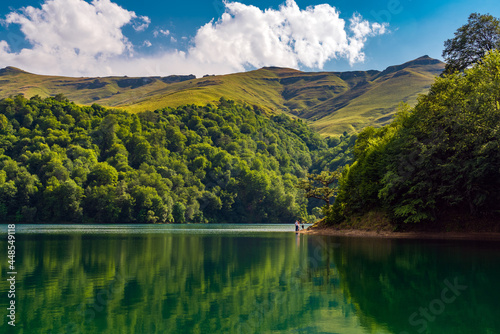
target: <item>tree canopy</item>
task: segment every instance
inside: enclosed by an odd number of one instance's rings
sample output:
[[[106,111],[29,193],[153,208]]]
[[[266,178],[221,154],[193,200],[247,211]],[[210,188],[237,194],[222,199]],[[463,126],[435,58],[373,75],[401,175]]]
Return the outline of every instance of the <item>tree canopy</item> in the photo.
[[[462,71],[479,61],[487,52],[500,47],[500,21],[491,15],[482,15],[477,13],[473,13],[468,17],[468,22],[457,30],[454,38],[445,41],[442,55],[446,62],[445,73],[452,73],[455,71]]]
[[[132,222],[147,223],[170,222],[245,222],[253,223],[288,222],[304,215],[309,202],[295,185],[318,165],[321,158],[335,152],[346,152],[335,164],[344,163],[349,160],[349,148],[346,144],[347,137],[325,140],[300,120],[295,120],[285,115],[264,115],[256,108],[223,99],[216,105],[197,106],[191,105],[133,114],[120,110],[106,109],[96,104],[89,106],[78,106],[61,96],[42,99],[37,96],[27,99],[20,95],[0,100],[0,220],[24,222]]]
[[[336,196],[337,192],[337,182],[342,171],[338,170],[333,172],[329,171],[324,171],[319,174],[307,174],[307,179],[303,179],[299,180],[298,188],[304,190],[306,198],[314,198],[322,200],[326,203],[326,211],[328,211],[330,207],[330,199]]]

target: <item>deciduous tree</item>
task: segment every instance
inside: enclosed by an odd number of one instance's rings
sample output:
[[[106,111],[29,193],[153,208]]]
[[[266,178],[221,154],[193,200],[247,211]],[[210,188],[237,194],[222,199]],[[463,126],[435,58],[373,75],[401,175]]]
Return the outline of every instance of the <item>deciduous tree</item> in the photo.
[[[445,48],[442,55],[446,62],[445,73],[452,73],[456,71],[462,71],[480,60],[487,52],[500,47],[500,21],[491,15],[483,15],[476,13],[472,13],[469,17],[468,22],[455,32],[455,37],[444,42]]]

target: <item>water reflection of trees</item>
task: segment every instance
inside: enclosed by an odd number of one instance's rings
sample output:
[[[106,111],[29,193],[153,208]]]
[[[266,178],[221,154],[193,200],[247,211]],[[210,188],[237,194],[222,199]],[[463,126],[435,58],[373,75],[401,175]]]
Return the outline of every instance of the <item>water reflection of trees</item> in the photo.
[[[334,261],[340,273],[342,287],[347,298],[354,304],[361,322],[365,327],[375,333],[384,328],[393,333],[491,333],[500,331],[500,321],[498,317],[500,290],[496,283],[500,270],[497,264],[500,259],[499,247],[491,244],[482,244],[470,242],[459,242],[395,240],[355,238],[343,238],[338,252],[334,252]],[[454,285],[455,281],[467,286],[452,303],[440,302],[443,291],[447,286],[446,281]],[[339,239],[329,239],[329,242],[339,242]],[[423,312],[421,308],[428,309],[426,316]],[[447,297],[454,296],[448,292]],[[444,309],[437,307],[444,305]]]
[[[313,263],[309,259],[318,248],[305,237],[297,244],[294,238],[266,236],[262,238],[250,237],[185,235],[80,235],[51,235],[35,236],[25,235],[18,243],[18,267],[17,324],[27,332],[48,333],[143,333],[166,332],[177,333],[242,332],[247,333],[277,331],[325,331],[334,322],[345,328],[358,327],[353,306],[346,302],[339,287],[339,277],[330,253]],[[2,282],[0,294],[6,292],[7,286]],[[2,318],[0,326],[7,326]],[[1,262],[2,272],[7,270]],[[3,298],[0,307],[6,306]]]
[[[495,282],[497,276],[498,248],[466,244],[346,238],[325,238],[301,236],[297,239],[270,235],[260,238],[250,237],[189,235],[79,235],[24,236],[17,244],[17,325],[26,332],[49,333],[70,333],[239,332],[291,332],[386,333],[418,333],[419,326],[412,326],[407,319],[441,295],[446,278],[452,282],[456,278],[469,287],[427,326],[427,333],[481,333],[498,332],[500,327],[497,304],[500,294]],[[6,295],[7,283],[1,282],[0,295]],[[7,273],[6,263],[0,262],[2,273]],[[0,328],[5,328],[7,318],[1,318]],[[0,308],[8,306],[4,297],[0,302]]]

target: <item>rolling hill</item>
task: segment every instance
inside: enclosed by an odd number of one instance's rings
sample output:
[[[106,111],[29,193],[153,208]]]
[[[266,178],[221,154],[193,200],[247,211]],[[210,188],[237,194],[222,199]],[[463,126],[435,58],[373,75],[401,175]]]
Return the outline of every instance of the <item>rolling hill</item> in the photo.
[[[95,103],[108,107],[122,108],[134,112],[191,104],[200,105],[217,101],[222,97],[258,106],[270,113],[278,113],[285,112],[306,120],[323,135],[338,135],[345,131],[350,132],[358,131],[367,125],[380,126],[387,124],[401,101],[414,105],[418,95],[427,91],[436,76],[440,74],[444,68],[444,62],[425,56],[403,64],[389,67],[383,71],[319,72],[304,72],[287,68],[269,67],[247,72],[225,75],[196,78],[192,75],[180,76],[132,78],[123,77],[76,78],[38,75],[29,73],[13,67],[8,67],[0,70],[0,99],[21,93],[28,97],[38,95],[44,97],[63,93],[67,98],[80,104],[89,105]]]

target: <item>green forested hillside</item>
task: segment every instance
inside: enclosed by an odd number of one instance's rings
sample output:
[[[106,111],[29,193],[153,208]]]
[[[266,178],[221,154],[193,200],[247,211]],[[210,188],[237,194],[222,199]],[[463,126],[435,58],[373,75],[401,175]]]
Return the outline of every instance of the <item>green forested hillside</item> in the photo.
[[[497,223],[500,210],[500,52],[494,50],[480,62],[463,73],[458,72],[437,79],[427,95],[421,97],[417,105],[410,111],[401,111],[394,123],[379,129],[367,128],[360,133],[354,148],[355,162],[344,171],[337,198],[327,220],[331,225],[374,210],[384,212],[394,221],[401,223],[426,223],[434,221],[451,221],[455,228],[464,228],[476,219]]]
[[[190,104],[201,106],[211,103],[216,103],[222,97],[256,106],[270,114],[288,113],[308,121],[320,134],[339,136],[344,132],[353,133],[359,131],[366,126],[380,126],[390,123],[398,104],[403,101],[413,105],[416,101],[418,95],[427,91],[436,76],[442,72],[444,64],[438,60],[425,56],[397,66],[392,66],[383,71],[319,72],[304,72],[292,69],[272,67],[241,73],[205,77],[197,79],[193,76],[148,77],[138,78],[119,77],[75,78],[36,75],[11,67],[0,70],[0,98],[5,98],[22,93],[28,98],[37,95],[45,97],[63,94],[76,103],[86,105],[97,103],[103,106],[123,109],[132,112],[140,112]]]
[[[299,120],[293,120],[286,115],[264,116],[261,109],[239,105],[222,98],[216,105],[190,105],[134,114],[118,110],[106,109],[98,105],[80,107],[60,95],[43,99],[36,96],[29,99],[19,96],[0,100],[0,220],[5,221],[34,222],[258,222],[289,222],[298,217],[306,217],[307,202],[296,187],[298,178],[304,177],[312,166],[316,156],[329,155],[334,150],[346,151],[345,143],[348,137],[326,141]],[[343,163],[349,159],[349,151],[336,162]]]

